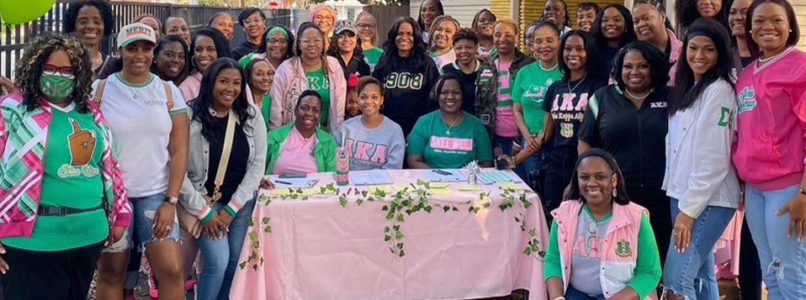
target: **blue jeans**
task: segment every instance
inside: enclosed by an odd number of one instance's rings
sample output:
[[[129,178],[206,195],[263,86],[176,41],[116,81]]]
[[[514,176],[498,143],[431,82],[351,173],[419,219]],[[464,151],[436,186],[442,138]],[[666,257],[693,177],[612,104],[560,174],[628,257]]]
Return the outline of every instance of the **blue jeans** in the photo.
[[[776,190],[762,191],[750,184],[746,184],[745,195],[745,215],[754,241],[757,247],[762,271],[762,277],[768,292],[767,300],[798,299],[806,299],[806,240],[796,241],[795,237],[790,238],[786,236],[790,217],[789,212],[776,217],[776,211],[799,192],[798,184]]]
[[[673,291],[678,295],[690,300],[719,300],[719,293],[714,268],[714,260],[713,247],[722,234],[735,213],[735,209],[731,208],[712,206],[708,206],[695,220],[691,230],[690,244],[683,253],[678,253],[675,244],[674,236],[670,237],[670,242],[663,271],[662,286]],[[675,221],[680,211],[678,205],[679,199],[670,198],[671,219]]]
[[[568,300],[605,300],[604,295],[600,295],[596,297],[592,297],[575,289],[569,284],[565,292],[565,293],[564,297]],[[595,283],[593,284],[597,284],[599,283]]]
[[[199,275],[196,287],[196,300],[202,300],[229,299],[229,293],[235,271],[248,228],[247,218],[252,215],[255,203],[255,198],[246,202],[236,215],[230,225],[228,234],[222,238],[212,238],[203,232],[195,243],[199,247],[204,262],[202,271]],[[213,204],[213,211],[220,211],[224,206],[221,202],[217,202]]]
[[[133,208],[133,214],[132,218],[134,233],[129,236],[136,242],[131,245],[137,245],[141,253],[147,243],[158,241],[169,240],[179,241],[180,239],[178,222],[176,217],[170,233],[167,237],[160,239],[154,239],[153,234],[154,218],[157,210],[164,202],[165,197],[163,193],[144,197],[130,197],[129,199]]]

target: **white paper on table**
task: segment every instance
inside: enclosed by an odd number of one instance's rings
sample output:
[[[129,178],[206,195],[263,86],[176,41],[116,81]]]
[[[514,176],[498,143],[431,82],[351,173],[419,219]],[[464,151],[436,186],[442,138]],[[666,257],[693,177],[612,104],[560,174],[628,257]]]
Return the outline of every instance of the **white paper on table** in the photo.
[[[435,170],[429,170],[424,173],[426,177],[429,182],[453,182],[466,181],[468,178],[457,169],[439,169],[443,172],[450,173],[449,175],[438,174]]]
[[[274,177],[269,180],[274,184],[276,188],[308,188],[312,187],[317,183],[318,179],[306,178],[282,178]]]
[[[382,185],[393,184],[394,182],[386,171],[375,170],[373,171],[362,171],[350,172],[350,180],[353,185]]]

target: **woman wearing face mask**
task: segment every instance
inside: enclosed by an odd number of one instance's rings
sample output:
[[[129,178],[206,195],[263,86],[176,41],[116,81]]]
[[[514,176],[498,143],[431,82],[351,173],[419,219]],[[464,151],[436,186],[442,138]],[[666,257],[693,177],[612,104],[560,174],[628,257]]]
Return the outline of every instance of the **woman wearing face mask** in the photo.
[[[186,22],[184,18],[176,16],[170,16],[165,20],[163,30],[164,35],[177,35],[183,38],[185,42],[188,46],[191,42],[191,35]]]
[[[436,103],[430,102],[428,96],[434,84],[439,76],[439,72],[433,60],[426,53],[423,41],[419,38],[420,30],[415,21],[410,17],[399,17],[388,33],[386,42],[384,42],[384,53],[372,76],[381,82],[385,82],[384,108],[380,109],[382,113],[401,126],[405,135],[408,135],[419,117],[435,109]]]
[[[633,18],[629,10],[621,4],[612,4],[604,7],[595,19],[591,33],[594,37],[600,58],[599,59],[601,67],[600,74],[610,77],[612,70],[613,60],[619,50],[626,45],[637,40],[637,36],[634,29]]]
[[[253,52],[261,45],[263,34],[266,29],[266,17],[262,10],[257,8],[244,8],[238,16],[238,21],[247,37],[247,39],[239,46],[232,51],[233,58],[237,61],[246,55]]]
[[[260,109],[264,121],[268,127],[268,121],[271,102],[270,90],[275,76],[275,69],[266,60],[251,60],[244,71],[244,81],[247,83],[246,96],[250,103],[254,103]]]
[[[479,36],[479,41],[478,58],[483,61],[496,53],[493,37],[494,29],[494,24],[497,20],[495,15],[489,9],[481,9],[474,17],[471,27]]]
[[[185,292],[181,264],[179,227],[176,221],[176,206],[181,185],[187,169],[188,125],[185,102],[176,85],[163,81],[148,71],[154,58],[155,36],[150,27],[139,22],[123,27],[118,35],[118,43],[122,61],[122,69],[105,79],[93,83],[94,98],[109,121],[119,157],[126,190],[133,207],[133,226],[129,232],[137,251],[144,252],[159,283],[159,299],[180,300]],[[122,294],[123,274],[129,254],[129,245],[112,244],[100,257],[98,275],[98,299],[121,299]]]
[[[334,139],[340,147],[345,147],[350,150],[350,170],[395,169],[401,169],[403,165],[405,146],[405,138],[399,125],[380,113],[380,108],[383,104],[383,97],[384,93],[382,83],[370,76],[360,78],[357,84],[359,104],[361,111],[359,116],[346,121],[342,124],[334,135]],[[344,145],[340,144],[344,140]]]
[[[429,32],[434,21],[438,17],[445,15],[445,14],[442,2],[439,0],[426,0],[421,2],[417,23],[422,31],[421,36],[423,41],[428,45],[429,37]]]
[[[295,117],[293,122],[282,126],[269,132],[267,137],[268,151],[266,174],[304,174],[322,172],[335,172],[335,154],[336,144],[331,135],[320,128],[319,124],[323,105],[322,99],[315,90],[305,90],[300,94],[299,101],[296,101],[294,111]],[[271,184],[264,179],[261,183],[261,187],[266,188]]]
[[[188,172],[182,186],[180,201],[186,211],[199,219],[202,225],[195,240],[204,262],[196,289],[196,299],[228,299],[230,287],[247,230],[247,219],[251,214],[255,202],[253,196],[265,171],[266,139],[266,129],[260,113],[257,108],[249,104],[244,92],[243,72],[235,60],[228,58],[217,59],[210,67],[203,78],[203,89],[198,97],[191,105],[189,139]]]
[[[670,98],[668,111],[669,117],[666,151],[667,167],[664,177],[663,187],[670,199],[674,227],[671,238],[672,246],[668,249],[662,284],[669,300],[695,299],[702,300],[720,300],[714,268],[714,246],[733,217],[740,197],[738,180],[730,160],[731,148],[734,141],[735,128],[733,122],[737,107],[732,81],[732,57],[728,32],[721,23],[710,19],[702,18],[689,25],[685,40],[675,87]]]
[[[433,21],[433,25],[430,31],[429,40],[427,43],[430,56],[434,59],[437,68],[441,69],[444,66],[453,63],[456,59],[456,55],[453,49],[453,36],[460,27],[459,22],[451,16],[446,15],[438,17]]]
[[[293,46],[295,41],[293,33],[285,27],[281,25],[276,25],[271,27],[263,34],[264,38],[259,47],[253,52],[246,55],[239,60],[240,67],[245,67],[251,60],[260,59],[266,60],[268,62],[276,69],[286,60],[293,56]]]
[[[212,62],[221,57],[230,57],[230,51],[229,44],[221,32],[213,28],[201,28],[194,36],[190,46],[190,56],[188,60],[191,65],[189,75],[182,83],[179,88],[184,98],[189,101],[197,97],[201,86],[202,77],[206,70]]]
[[[567,3],[563,0],[547,0],[544,9],[542,17],[542,21],[547,21],[552,23],[559,28],[560,28],[561,36],[573,29],[570,26],[570,19],[568,13]]]
[[[600,299],[651,299],[661,275],[659,256],[652,228],[648,219],[651,214],[643,207],[631,201],[627,191],[623,174],[613,155],[601,149],[592,149],[581,154],[576,164],[569,190],[559,208],[552,211],[553,218],[544,266],[544,273],[549,299],[587,300]]]
[[[151,68],[151,72],[159,76],[161,80],[173,82],[177,86],[181,84],[188,75],[188,67],[187,63],[188,49],[187,45],[183,39],[177,35],[168,35],[158,40],[155,50],[155,61]]]
[[[100,51],[100,44],[102,39],[110,35],[115,27],[115,17],[108,2],[97,0],[71,2],[64,18],[63,25],[65,33],[74,34],[90,49],[90,60],[92,69],[95,75],[98,75],[109,56]]]
[[[419,118],[408,139],[407,150],[407,162],[409,167],[417,169],[446,168],[460,168],[472,161],[477,161],[480,167],[493,167],[493,159],[488,135],[478,118],[461,110],[462,100],[462,94],[459,80],[455,75],[447,74],[439,78],[430,96],[433,101],[438,102],[439,110],[430,113]]]
[[[515,117],[511,95],[512,87],[516,79],[516,75],[521,68],[533,62],[532,58],[520,52],[517,47],[517,41],[519,34],[518,25],[510,19],[503,19],[496,22],[494,29],[495,44],[498,52],[482,64],[477,82],[476,114],[482,121],[492,139],[493,147],[502,152],[497,154],[512,155],[512,143],[519,134],[519,129]]]
[[[659,153],[665,153],[665,138],[668,126],[667,101],[669,94],[667,87],[669,66],[665,57],[655,46],[646,42],[636,42],[627,45],[618,53],[614,62],[614,72],[616,84],[598,90],[588,101],[588,107],[578,133],[578,153],[582,153],[593,147],[599,147],[613,154],[622,168],[627,185],[627,191],[637,203],[647,208],[652,216],[650,220],[654,231],[658,237],[658,249],[668,249],[669,241],[666,237],[671,235],[672,224],[669,199],[661,188],[666,165],[665,160],[658,158]],[[661,263],[665,258],[665,251],[661,251]]]
[[[632,14],[635,32],[641,40],[650,43],[663,53],[671,65],[669,72],[669,86],[674,86],[674,81],[679,57],[682,50],[682,43],[677,38],[671,28],[670,22],[668,21],[662,4],[657,0],[637,0],[634,4]]]
[[[803,136],[806,131],[806,102],[806,70],[801,66],[806,65],[806,54],[796,48],[800,34],[799,28],[793,7],[788,1],[770,0],[762,0],[751,3],[745,27],[748,46],[751,53],[758,54],[758,59],[749,65],[736,83],[739,106],[737,121],[738,141],[731,156],[740,178],[745,181],[745,197],[746,217],[759,254],[764,281],[766,285],[769,299],[806,299],[806,266],[798,260],[806,255],[806,177],[804,171],[803,159],[806,154]]]
[[[4,283],[4,299],[13,300],[36,299],[84,299],[88,293],[97,261],[104,246],[120,241],[131,220],[131,207],[124,189],[120,167],[112,150],[112,134],[106,121],[97,106],[89,98],[93,74],[87,49],[77,38],[48,34],[32,41],[25,50],[15,77],[18,91],[0,98],[3,113],[0,117],[0,142],[3,156],[8,158],[0,166],[4,179],[0,185],[0,194],[4,195],[3,205],[11,208],[1,216],[7,221],[0,223],[0,269]],[[32,211],[23,211],[25,203],[31,203]]]
[[[278,68],[271,89],[271,106],[269,128],[274,129],[293,122],[296,116],[295,109],[300,92],[310,89],[318,92],[322,101],[322,110],[319,124],[326,127],[330,133],[335,131],[343,120],[346,101],[346,81],[343,70],[337,59],[325,55],[325,35],[314,23],[304,22],[298,30],[299,35],[295,47],[295,56],[281,64]]]
[[[228,42],[232,39],[234,32],[234,22],[232,17],[229,13],[225,12],[220,12],[213,15],[209,20],[207,26],[211,27],[217,30],[223,34],[225,38]]]
[[[541,21],[534,24],[533,45],[537,61],[530,63],[518,71],[512,90],[513,109],[516,123],[523,140],[523,145],[528,150],[522,151],[525,156],[517,161],[523,162],[523,169],[516,169],[521,177],[531,183],[536,182],[532,186],[542,185],[544,175],[544,155],[540,153],[538,144],[542,144],[538,136],[544,129],[545,113],[542,108],[547,89],[553,82],[561,80],[563,75],[559,67],[558,54],[560,47],[560,33],[558,28],[552,23],[545,21]],[[546,142],[545,153],[550,149],[550,139]],[[526,152],[532,153],[526,156]]]
[[[376,40],[378,39],[377,22],[374,16],[370,13],[366,11],[362,11],[356,18],[355,23],[361,43],[361,49],[363,50],[363,54],[372,72],[378,63],[384,50],[376,46]]]
[[[360,77],[370,75],[371,73],[369,64],[365,60],[362,51],[358,44],[359,38],[357,34],[357,30],[353,22],[343,20],[337,22],[333,37],[331,39],[330,47],[328,50],[328,55],[337,59],[342,67],[344,74],[346,80],[350,74],[355,74]]]

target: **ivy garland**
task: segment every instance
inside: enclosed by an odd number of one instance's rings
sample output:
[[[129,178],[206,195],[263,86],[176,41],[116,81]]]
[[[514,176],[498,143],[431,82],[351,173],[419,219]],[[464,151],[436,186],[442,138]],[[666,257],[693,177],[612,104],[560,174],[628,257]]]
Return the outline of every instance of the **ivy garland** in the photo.
[[[430,190],[430,183],[418,180],[416,185],[421,188],[407,187],[394,193],[388,193],[380,188],[372,191],[350,188],[347,192],[343,193],[332,184],[320,188],[318,193],[312,197],[321,197],[338,194],[340,206],[346,208],[350,199],[354,199],[355,204],[359,206],[366,202],[382,202],[386,203],[381,209],[389,223],[383,230],[385,242],[389,243],[389,252],[398,257],[405,256],[403,239],[405,235],[401,229],[401,224],[405,223],[405,217],[422,210],[430,214],[436,208],[444,213],[465,211],[475,214],[490,207],[495,204],[502,212],[517,205],[520,210],[514,219],[522,231],[529,235],[527,246],[523,250],[523,254],[540,258],[545,257],[545,250],[540,250],[540,243],[536,236],[536,228],[526,226],[525,211],[533,205],[528,199],[528,195],[534,193],[530,190],[517,191],[510,189],[503,189],[501,195],[503,199],[496,203],[489,193],[481,192],[477,200],[462,202],[441,201],[429,199],[433,194]],[[264,258],[258,253],[260,243],[257,229],[247,233],[252,250],[247,259],[239,264],[240,269],[245,269],[248,265],[254,270],[264,263]],[[302,189],[289,189],[288,194],[274,196],[260,195],[257,201],[267,206],[274,200],[308,200],[309,196],[304,194]],[[268,234],[272,232],[269,217],[263,217],[260,221],[260,230]],[[254,228],[255,222],[250,215],[247,220],[249,228]]]

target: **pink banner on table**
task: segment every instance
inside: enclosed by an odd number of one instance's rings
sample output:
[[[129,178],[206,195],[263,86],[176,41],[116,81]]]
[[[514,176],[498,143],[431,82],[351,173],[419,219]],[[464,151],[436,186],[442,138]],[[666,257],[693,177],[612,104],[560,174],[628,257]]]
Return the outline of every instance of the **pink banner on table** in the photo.
[[[366,299],[400,300],[409,299],[469,299],[509,295],[513,290],[522,289],[530,290],[530,300],[546,300],[542,258],[536,255],[526,256],[523,251],[531,237],[521,229],[515,218],[525,219],[527,229],[535,228],[541,251],[545,251],[548,239],[548,232],[542,206],[536,194],[531,193],[528,198],[533,204],[528,210],[517,204],[503,212],[496,205],[502,199],[498,186],[493,185],[484,187],[493,197],[495,204],[475,214],[467,211],[467,206],[456,204],[460,211],[445,212],[436,206],[430,214],[422,210],[407,216],[400,226],[403,236],[405,257],[398,257],[390,252],[391,243],[384,241],[384,227],[392,225],[382,208],[387,202],[365,202],[359,206],[352,200],[344,208],[339,205],[338,196],[312,197],[307,201],[274,199],[269,206],[257,204],[253,216],[256,226],[249,230],[258,232],[259,247],[264,263],[255,270],[249,265],[236,271],[230,294],[231,300]],[[430,203],[459,203],[478,198],[479,192],[458,192],[457,186],[465,183],[454,183],[452,195],[434,196],[428,199]],[[424,178],[421,170],[388,171],[396,184],[405,185]],[[247,236],[239,262],[245,261],[253,251],[251,239]],[[310,175],[319,179],[319,187],[333,182],[331,172]],[[264,217],[270,217],[271,233],[264,233],[259,224]],[[342,187],[342,192],[349,188],[367,189],[352,186]]]

